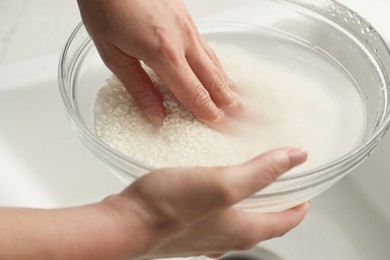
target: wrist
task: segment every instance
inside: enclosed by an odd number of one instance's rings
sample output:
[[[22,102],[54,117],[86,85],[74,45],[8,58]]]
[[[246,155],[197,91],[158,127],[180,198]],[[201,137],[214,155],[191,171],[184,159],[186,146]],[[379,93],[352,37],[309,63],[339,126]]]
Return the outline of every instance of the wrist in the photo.
[[[135,198],[131,196],[124,196],[120,194],[112,195],[97,204],[103,214],[107,216],[111,225],[110,232],[114,232],[113,238],[115,241],[112,245],[121,256],[133,259],[141,258],[154,248],[156,244],[160,241],[161,233],[157,227],[156,229],[155,221]]]

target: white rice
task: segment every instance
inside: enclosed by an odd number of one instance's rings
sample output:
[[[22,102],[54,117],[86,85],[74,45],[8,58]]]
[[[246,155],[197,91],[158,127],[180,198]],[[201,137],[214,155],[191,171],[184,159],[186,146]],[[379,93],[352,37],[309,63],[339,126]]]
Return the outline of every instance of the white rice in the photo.
[[[253,114],[258,118],[257,122],[247,122],[241,134],[235,137],[222,134],[211,129],[193,117],[166,89],[163,83],[150,69],[146,68],[156,86],[162,93],[166,110],[166,117],[161,128],[156,129],[147,119],[123,86],[114,76],[101,88],[97,96],[95,106],[95,127],[97,135],[113,148],[134,160],[148,166],[157,168],[183,166],[207,166],[237,164],[247,160],[267,150],[288,145],[306,148],[309,152],[309,162],[304,165],[308,168],[326,162],[349,151],[361,136],[364,119],[364,114],[361,99],[350,79],[333,72],[332,77],[328,75],[331,68],[309,68],[309,72],[305,69],[298,70],[295,61],[290,64],[256,59],[244,50],[234,46],[227,46],[212,44],[213,48],[217,53],[224,67],[235,82],[247,108],[253,109]]]
[[[106,85],[99,90],[95,105],[95,125],[96,133],[109,145],[132,159],[152,167],[196,166],[201,165],[206,166],[232,164],[244,161],[249,156],[244,154],[238,155],[237,150],[240,146],[238,139],[220,133],[210,128],[193,117],[174,97],[171,93],[167,91],[163,83],[150,69],[146,68],[156,86],[161,90],[166,110],[166,116],[161,127],[157,129],[148,120],[124,87],[115,76],[107,80]]]

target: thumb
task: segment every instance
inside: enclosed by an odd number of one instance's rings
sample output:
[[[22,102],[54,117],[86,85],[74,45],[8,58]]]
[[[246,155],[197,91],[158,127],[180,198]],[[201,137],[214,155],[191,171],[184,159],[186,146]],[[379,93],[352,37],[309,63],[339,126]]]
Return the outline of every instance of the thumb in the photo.
[[[174,168],[157,170],[143,176],[122,192],[122,196],[136,198],[141,205],[143,205],[143,209],[147,209],[149,215],[158,221],[174,223],[190,223],[197,219],[203,218],[232,206],[245,198],[262,189],[273,182],[282,174],[291,168],[305,161],[307,156],[306,152],[301,149],[291,148],[280,148],[263,154],[243,164],[235,166],[213,167]]]
[[[281,175],[292,168],[304,162],[307,158],[307,154],[305,150],[297,148],[287,147],[269,151],[247,162],[240,165],[226,167],[222,172],[223,177],[224,186],[229,187],[232,192],[228,203],[232,205],[257,192],[272,183]]]

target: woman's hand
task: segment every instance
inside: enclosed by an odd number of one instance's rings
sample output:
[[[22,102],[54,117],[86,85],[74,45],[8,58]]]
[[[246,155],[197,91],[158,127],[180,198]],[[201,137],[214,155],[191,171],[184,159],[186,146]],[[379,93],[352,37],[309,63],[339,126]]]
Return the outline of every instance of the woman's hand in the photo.
[[[300,223],[308,209],[308,203],[283,212],[273,213],[263,213],[248,212],[234,207],[235,204],[273,182],[277,177],[306,159],[306,153],[292,148],[283,148],[266,153],[242,165],[210,168],[183,168],[156,170],[137,180],[120,194],[110,196],[101,202],[80,207],[47,210],[43,209],[0,208],[0,259],[96,259],[144,259],[181,256],[205,255],[216,257],[229,251],[248,249],[261,241],[282,235]]]
[[[139,251],[134,256],[134,249],[128,252],[127,257],[151,258],[200,255],[219,256],[229,251],[249,249],[261,241],[282,235],[293,228],[301,222],[308,208],[308,203],[283,212],[265,214],[246,211],[233,207],[238,202],[269,185],[279,176],[291,168],[305,161],[306,153],[300,150],[289,148],[282,148],[264,154],[246,163],[237,166],[210,168],[184,168],[157,170],[141,178],[120,194],[109,198],[104,202],[111,206],[120,217],[123,227],[129,225],[128,221],[138,215],[137,226],[145,231],[138,234],[134,232],[134,228],[122,228],[122,235],[132,241],[136,235]]]
[[[140,61],[142,61],[156,72],[180,102],[185,105],[194,116],[211,127],[221,130],[227,122],[226,113],[235,114],[239,108],[240,104],[236,95],[231,89],[231,82],[221,66],[215,54],[207,45],[197,29],[184,3],[180,0],[124,0],[118,1],[96,0],[77,0],[84,23],[98,50],[104,62],[125,86],[152,123],[160,125],[165,115],[165,111],[160,93],[154,87],[152,82],[141,66]]]

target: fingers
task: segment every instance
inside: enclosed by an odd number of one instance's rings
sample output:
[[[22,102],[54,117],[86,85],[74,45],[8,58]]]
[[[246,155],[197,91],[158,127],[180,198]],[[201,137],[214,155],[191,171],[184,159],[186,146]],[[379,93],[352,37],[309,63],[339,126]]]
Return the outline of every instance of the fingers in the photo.
[[[281,175],[292,168],[304,162],[307,158],[307,153],[303,149],[287,147],[273,150],[265,153],[241,165],[225,167],[221,173],[222,182],[226,187],[230,187],[230,196],[229,203],[232,205],[264,188],[276,180]]]
[[[300,224],[304,218],[310,206],[310,202],[307,202],[285,211],[281,212],[262,214],[257,216],[253,216],[255,221],[261,219],[264,224],[263,226],[258,228],[259,235],[262,232],[262,236],[260,237],[260,241],[282,236]]]
[[[225,252],[229,250],[242,250],[250,248],[260,241],[285,234],[301,222],[308,209],[307,204],[282,212],[272,213],[260,213],[248,212],[232,207],[236,203],[268,185],[289,169],[305,161],[307,156],[306,152],[300,149],[288,147],[274,150],[263,154],[241,165],[226,167],[208,167],[176,168],[157,170],[146,175],[136,181],[121,193],[121,197],[126,198],[135,203],[138,214],[142,215],[148,227],[152,227],[154,234],[170,234],[170,239],[165,245],[165,252],[172,252],[168,249],[178,249],[185,250],[187,245],[189,252],[207,252],[214,253]],[[192,241],[211,241],[198,245]],[[173,234],[179,234],[176,240]]]
[[[223,131],[228,124],[228,120],[223,110],[216,105],[212,99],[209,93],[195,74],[185,58],[186,57],[179,57],[180,61],[178,62],[167,63],[151,66],[162,79],[176,98],[198,119],[204,123],[217,130]]]
[[[269,239],[282,236],[297,226],[304,219],[309,207],[309,202],[282,212],[265,214],[263,213],[247,212],[232,208],[215,215],[210,218],[206,218],[196,223],[188,233],[190,238],[186,241],[182,236],[180,241],[176,241],[176,246],[183,248],[188,248],[195,245],[194,241],[204,241],[198,251],[211,257],[218,257],[228,252],[247,250],[252,248],[261,242]]]
[[[139,199],[140,203],[146,204],[149,211],[155,216],[162,219],[172,219],[176,222],[182,221],[184,223],[222,211],[232,206],[247,197],[262,189],[274,181],[283,173],[293,167],[303,162],[307,157],[306,153],[300,149],[292,148],[281,148],[266,153],[246,163],[237,166],[221,167],[208,167],[174,168],[159,170],[150,173],[137,180],[129,188],[124,191],[124,194],[132,194]]]
[[[211,223],[207,223],[209,226],[209,232],[213,234],[229,234],[229,240],[226,235],[224,236],[220,236],[218,241],[218,236],[214,236],[215,243],[222,243],[218,247],[214,245],[213,255],[217,255],[226,253],[230,251],[238,251],[251,249],[259,243],[266,240],[282,236],[300,224],[304,218],[309,208],[309,203],[307,202],[300,205],[282,212],[272,213],[262,213],[248,212],[231,209],[216,217]]]
[[[234,90],[234,86],[230,78],[223,68],[217,56],[214,52],[208,45],[198,29],[190,13],[185,12],[186,16],[192,27],[194,37],[193,42],[187,50],[186,57],[191,67],[204,86],[209,92],[211,97],[217,106],[221,108],[229,114],[236,116],[240,115],[241,107],[239,100]]]
[[[169,89],[178,100],[182,104],[198,119],[204,123],[217,130],[223,130],[228,128],[229,122],[227,115],[232,116],[237,116],[241,110],[240,102],[238,96],[231,89],[231,82],[222,68],[214,53],[205,45],[204,47],[195,36],[189,48],[174,48],[169,44],[161,46],[161,53],[163,58],[152,61],[148,60],[147,64],[155,71],[166,84]]]
[[[118,78],[128,91],[131,96],[132,96],[139,107],[144,113],[151,123],[157,126],[161,125],[165,115],[165,109],[163,105],[163,101],[161,95],[154,86],[153,83],[148,75],[144,70],[138,60],[123,54],[119,49],[111,48],[109,52],[111,56],[109,60],[106,59],[105,62],[108,66]]]
[[[221,72],[226,80],[228,85],[231,90],[235,91],[235,86],[230,78],[222,66],[217,56],[214,51],[210,48],[202,36],[198,32],[198,39],[202,46],[202,47],[209,57],[211,59]]]
[[[237,114],[237,110],[239,110],[240,104],[238,97],[230,87],[231,82],[224,72],[220,66],[216,56],[211,53],[207,53],[207,52],[202,45],[197,48],[195,47],[188,53],[187,58],[189,64],[193,70],[193,71],[209,94],[213,102],[220,108],[229,114],[233,115]]]

